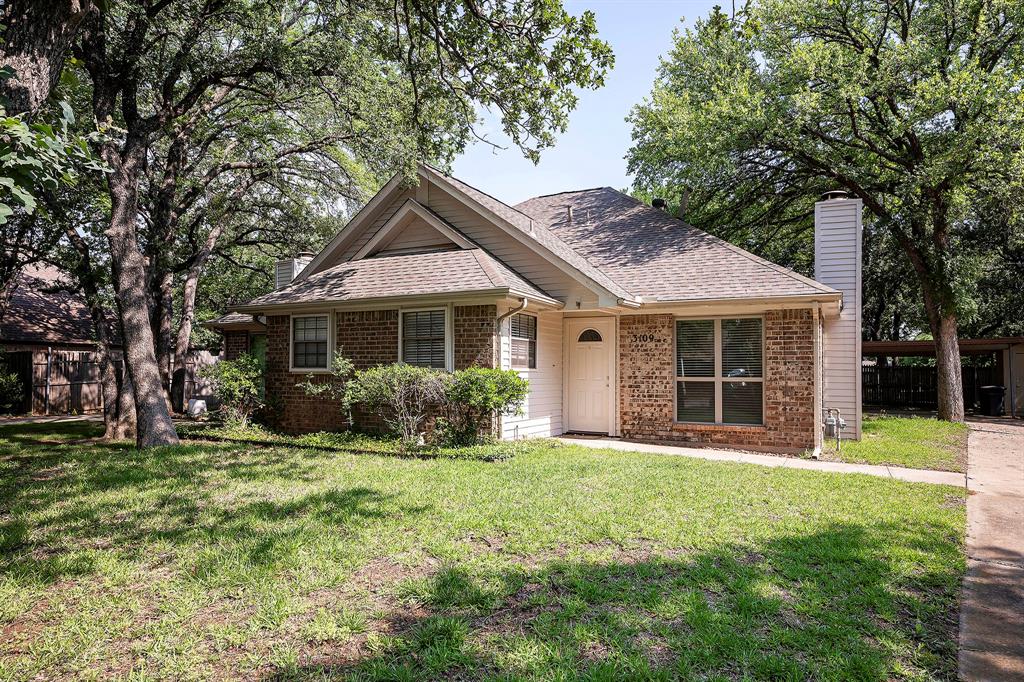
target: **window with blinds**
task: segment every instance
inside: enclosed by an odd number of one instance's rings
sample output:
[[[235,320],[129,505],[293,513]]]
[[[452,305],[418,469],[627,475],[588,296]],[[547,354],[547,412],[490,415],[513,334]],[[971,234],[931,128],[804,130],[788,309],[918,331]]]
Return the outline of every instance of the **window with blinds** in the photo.
[[[298,369],[328,369],[328,346],[329,338],[328,315],[292,317],[292,367]]]
[[[763,320],[759,318],[737,318],[733,319],[678,320],[676,324],[676,421],[684,422],[759,425],[763,423]]]
[[[519,313],[512,316],[510,320],[511,350],[511,365],[515,368],[527,368],[532,369],[536,368],[537,340],[537,318],[531,315]]]
[[[446,318],[444,309],[435,310],[402,312],[402,361],[410,365],[446,369]]]

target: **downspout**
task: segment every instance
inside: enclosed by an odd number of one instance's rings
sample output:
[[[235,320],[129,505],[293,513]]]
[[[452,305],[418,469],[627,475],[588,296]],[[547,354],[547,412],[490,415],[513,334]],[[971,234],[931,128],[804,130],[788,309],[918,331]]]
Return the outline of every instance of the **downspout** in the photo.
[[[496,318],[495,325],[495,331],[499,338],[499,343],[497,363],[499,370],[501,367],[501,344],[500,339],[502,322],[506,319],[517,313],[524,311],[527,307],[529,300],[523,296],[518,307],[509,310]],[[496,415],[493,421],[495,431],[497,431],[500,440],[502,428],[500,416]],[[517,425],[514,439],[518,440],[518,425]]]
[[[812,314],[813,324],[813,358],[812,362],[814,369],[813,377],[814,387],[814,409],[815,415],[813,425],[815,432],[815,441],[813,450],[811,454],[811,459],[820,460],[822,452],[822,443],[824,438],[822,421],[823,407],[823,383],[824,379],[823,356],[821,346],[823,342],[823,327],[821,303],[815,300]]]
[[[523,297],[519,306],[510,310],[496,318],[496,325],[500,334],[500,324],[506,319],[517,313],[521,312],[527,308],[528,302],[528,298]]]

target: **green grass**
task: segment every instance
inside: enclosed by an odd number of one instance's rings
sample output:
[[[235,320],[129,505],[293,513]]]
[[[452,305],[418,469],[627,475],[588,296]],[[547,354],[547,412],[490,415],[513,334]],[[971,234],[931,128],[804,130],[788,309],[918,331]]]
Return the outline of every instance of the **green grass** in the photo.
[[[484,461],[497,461],[511,458],[525,449],[542,445],[538,442],[526,442],[497,441],[464,447],[426,445],[412,451],[403,451],[397,439],[353,432],[319,432],[300,435],[288,435],[270,430],[257,424],[251,424],[245,428],[234,428],[212,422],[180,424],[178,430],[181,438],[196,441],[207,440],[247,444],[294,447],[366,454],[373,454],[425,458],[470,459]]]
[[[832,442],[826,443],[824,454],[826,459],[858,463],[891,465],[912,468],[962,472],[966,470],[968,427],[961,423],[943,422],[933,418],[913,417],[866,416],[863,423],[862,440],[858,442],[844,442],[841,451],[837,453]]]
[[[963,571],[964,491],[878,478],[545,445],[499,463],[450,459],[411,459],[225,443],[192,444],[139,453],[124,445],[37,443],[65,433],[0,428],[0,678],[277,679],[341,677],[360,680],[477,679],[705,679],[710,680],[955,679],[958,594]]]

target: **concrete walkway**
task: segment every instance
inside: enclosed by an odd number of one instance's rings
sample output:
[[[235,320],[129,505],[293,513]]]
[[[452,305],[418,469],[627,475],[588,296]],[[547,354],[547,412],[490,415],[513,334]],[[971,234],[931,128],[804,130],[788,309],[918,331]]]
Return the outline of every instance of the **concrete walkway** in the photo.
[[[842,463],[772,455],[706,448],[672,446],[645,444],[609,438],[585,438],[562,436],[559,440],[566,443],[594,448],[605,448],[628,451],[681,456],[709,460],[745,463],[771,467],[778,467],[840,473],[856,473],[911,482],[965,486],[966,476],[961,473],[913,469],[891,466]]]
[[[1008,422],[971,423],[968,454],[967,549],[968,566],[963,585],[960,625],[960,674],[964,680],[981,681],[1024,680],[1024,424]]]
[[[49,415],[47,416],[39,415],[19,417],[0,417],[0,426],[24,424],[51,423],[61,423],[85,421],[103,421],[103,414],[87,414],[85,415]]]

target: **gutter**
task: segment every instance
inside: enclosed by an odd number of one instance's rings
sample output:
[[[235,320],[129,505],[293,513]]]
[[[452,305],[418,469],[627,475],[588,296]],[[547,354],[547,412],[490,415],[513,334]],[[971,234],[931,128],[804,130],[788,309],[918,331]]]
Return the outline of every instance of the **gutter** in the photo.
[[[496,318],[496,326],[500,331],[500,326],[503,321],[515,314],[523,311],[527,308],[528,302],[528,298],[523,297],[519,306],[504,313]]]

